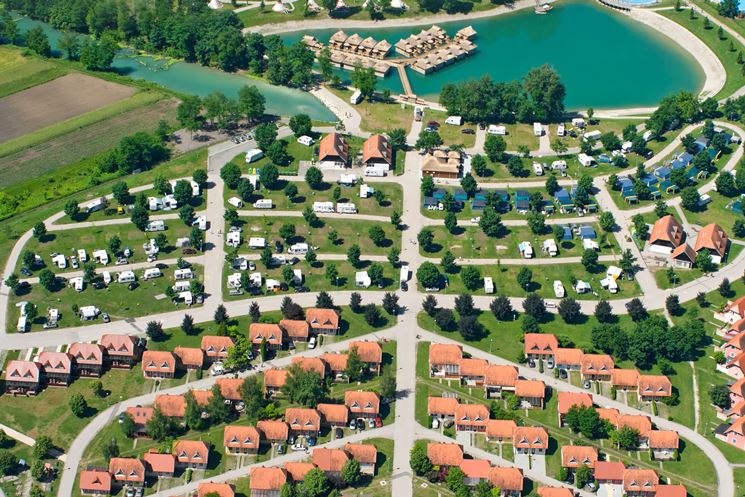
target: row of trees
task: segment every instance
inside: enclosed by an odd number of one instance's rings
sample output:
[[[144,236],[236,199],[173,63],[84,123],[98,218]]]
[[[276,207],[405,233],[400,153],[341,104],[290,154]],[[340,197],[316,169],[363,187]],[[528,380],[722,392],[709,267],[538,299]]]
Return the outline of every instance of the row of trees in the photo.
[[[177,117],[180,124],[191,132],[197,131],[206,123],[214,125],[220,129],[228,129],[235,125],[239,120],[244,119],[250,123],[261,118],[265,111],[265,98],[255,86],[244,85],[239,91],[237,99],[230,99],[220,92],[215,92],[201,99],[197,96],[186,96],[180,103],[177,110]]]

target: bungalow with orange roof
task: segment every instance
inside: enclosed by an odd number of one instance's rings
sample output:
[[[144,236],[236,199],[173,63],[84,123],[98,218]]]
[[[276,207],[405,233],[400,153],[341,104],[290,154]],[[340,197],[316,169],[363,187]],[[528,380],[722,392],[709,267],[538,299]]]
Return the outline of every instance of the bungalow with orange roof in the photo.
[[[618,419],[620,417],[620,413],[618,409],[612,408],[604,408],[596,407],[595,410],[598,414],[601,420],[608,421],[612,425],[617,427]]]
[[[455,415],[455,411],[459,403],[457,399],[453,397],[444,397],[428,396],[428,414],[434,422],[435,419],[440,421],[448,419],[453,419]]]
[[[176,370],[176,357],[172,352],[166,351],[145,350],[142,356],[142,366],[143,376],[147,379],[173,378]]]
[[[261,438],[258,430],[252,426],[227,425],[224,429],[224,447],[226,454],[232,455],[253,454],[257,453],[260,445]]]
[[[442,469],[454,467],[459,467],[464,458],[462,446],[454,443],[427,443],[427,455],[433,466],[438,466]]]
[[[285,421],[289,427],[289,432],[291,436],[295,436],[302,435],[308,437],[317,437],[320,431],[321,420],[319,412],[315,409],[307,408],[288,408],[285,412]]]
[[[140,356],[141,351],[138,345],[139,341],[136,337],[128,335],[112,334],[103,334],[98,343],[103,347],[106,353],[104,357],[104,365],[113,368],[131,368],[136,363]]]
[[[502,495],[506,497],[518,497],[522,494],[524,483],[524,477],[521,469],[514,467],[500,467],[496,466],[490,468],[488,476],[489,483],[494,487],[501,489]]]
[[[278,369],[273,368],[264,372],[264,393],[266,398],[270,398],[275,396],[280,393],[283,386],[285,385],[288,371],[284,369]]]
[[[745,401],[745,378],[741,378],[734,383],[729,387],[730,399],[730,404],[733,406],[737,405]]]
[[[261,435],[260,439],[263,443],[265,441],[272,444],[277,443],[285,443],[289,437],[289,427],[283,420],[261,420],[257,422],[256,426]]]
[[[74,374],[81,377],[100,377],[103,371],[104,357],[104,349],[100,344],[96,344],[79,342],[71,343],[67,353],[72,357]]]
[[[321,379],[325,378],[326,372],[326,363],[319,358],[315,357],[294,357],[291,362],[291,366],[297,366],[301,370],[306,372],[311,371],[315,372],[319,375]]]
[[[244,379],[240,378],[218,378],[216,381],[222,395],[225,399],[235,403],[242,401],[241,389]]]
[[[281,319],[279,325],[284,332],[283,336],[289,341],[293,343],[300,342],[307,342],[309,338],[309,334],[310,328],[308,323],[303,320],[299,320]]]
[[[341,480],[341,472],[344,466],[350,459],[349,454],[341,449],[319,448],[314,448],[312,452],[312,463],[326,474],[328,478],[337,482]]]
[[[568,488],[564,487],[537,487],[537,493],[538,497],[573,497],[574,495],[573,491]]]
[[[697,254],[704,250],[708,250],[711,256],[712,260],[715,264],[720,264],[724,261],[728,247],[729,241],[728,235],[720,226],[715,223],[710,223],[702,228],[697,235],[694,250]]]
[[[516,383],[518,380],[518,371],[515,366],[490,364],[486,369],[484,382],[485,396],[487,398],[501,397],[503,391],[514,392]]]
[[[174,348],[173,354],[177,357],[177,368],[189,370],[199,370],[203,368],[204,362],[204,352],[201,348],[191,347],[184,347],[178,346]]]
[[[463,483],[468,486],[475,486],[481,482],[488,480],[491,465],[489,461],[484,459],[464,459],[459,466],[464,474]]]
[[[538,408],[542,409],[544,405],[546,387],[544,382],[539,380],[517,380],[515,387],[515,394],[524,406],[529,406],[529,408]]]
[[[113,476],[112,491],[116,488],[121,488],[122,486],[143,487],[145,483],[145,468],[143,463],[140,459],[134,458],[124,458],[116,457],[109,460],[109,473]]]
[[[340,353],[324,353],[321,357],[321,359],[325,364],[329,371],[332,377],[336,381],[343,381],[347,380],[346,371],[349,357],[348,354]]]
[[[228,355],[228,351],[235,343],[232,337],[222,336],[203,336],[201,340],[201,348],[205,354],[205,365],[209,365],[215,362],[220,362],[226,360]]]
[[[319,143],[318,162],[320,169],[343,169],[349,166],[349,146],[343,136],[337,133],[332,132],[323,137]]]
[[[564,426],[564,419],[571,408],[575,406],[586,407],[593,407],[593,398],[591,394],[585,393],[579,393],[558,391],[558,419],[560,427]]]
[[[429,349],[429,368],[431,377],[460,377],[460,364],[463,358],[461,345],[431,343]]]
[[[73,374],[73,365],[71,355],[61,352],[44,351],[38,354],[37,361],[41,366],[43,373],[43,379],[45,384],[52,386],[67,386],[72,382]]]
[[[595,463],[594,474],[594,478],[598,484],[621,485],[623,484],[623,475],[626,469],[624,463],[617,461],[598,461]]]
[[[371,444],[366,444],[346,443],[344,449],[353,459],[359,463],[361,473],[370,476],[374,476],[377,458],[377,449],[375,445]]]
[[[669,397],[672,393],[672,384],[666,375],[640,375],[638,385],[638,393],[641,400],[647,401],[656,400],[662,398]]]
[[[659,478],[654,470],[646,469],[625,469],[623,479],[623,489],[627,497],[655,497],[656,489],[659,483]]]
[[[674,267],[686,269],[691,269],[695,263],[696,258],[696,254],[691,246],[687,243],[683,243],[671,251],[671,257]]]
[[[287,473],[283,468],[271,467],[265,467],[255,467],[251,468],[249,481],[250,497],[279,497],[282,486],[287,482]]]
[[[320,403],[315,407],[321,416],[321,422],[322,426],[328,426],[332,428],[341,427],[345,427],[349,421],[349,410],[346,405],[340,404]]]
[[[484,384],[486,372],[489,364],[486,360],[473,358],[462,358],[460,364],[460,372],[461,384],[465,386],[480,386]]]
[[[174,418],[183,418],[186,410],[186,400],[184,395],[161,394],[155,396],[155,407],[159,409],[164,416]]]
[[[571,470],[577,469],[581,466],[586,466],[590,468],[594,468],[595,464],[598,460],[598,451],[596,447],[575,445],[563,445],[561,448],[561,452],[562,466]]]
[[[380,398],[377,393],[369,391],[347,391],[345,394],[345,405],[349,410],[351,416],[355,418],[373,419],[378,417],[380,413]]]
[[[651,430],[648,435],[648,443],[652,453],[653,459],[658,460],[666,460],[677,459],[679,444],[679,436],[676,431],[668,430]]]
[[[634,429],[639,433],[639,449],[645,449],[649,447],[649,434],[652,430],[652,426],[650,418],[645,415],[619,415],[616,426],[619,430],[624,427],[628,427]]]
[[[151,449],[143,455],[146,471],[146,475],[158,478],[165,477],[173,477],[175,473],[176,462],[176,458],[174,454],[166,454],[160,453],[155,449]]]
[[[307,473],[311,470],[315,468],[315,464],[304,462],[287,462],[284,466],[287,474],[290,478],[292,482],[297,483],[303,482]]]
[[[487,423],[489,419],[490,413],[488,407],[482,404],[460,404],[456,405],[454,418],[456,431],[485,432]]]
[[[310,328],[310,332],[316,334],[321,334],[334,335],[338,334],[340,329],[339,316],[335,310],[331,309],[313,308],[306,309],[306,321]]]
[[[108,472],[100,469],[82,470],[79,477],[79,486],[81,494],[94,496],[109,495],[112,489],[112,475]]]
[[[688,493],[686,487],[683,485],[673,485],[657,484],[656,490],[655,497],[687,497]]]
[[[362,160],[363,166],[372,167],[386,166],[389,171],[393,166],[393,153],[390,141],[384,136],[376,133],[366,140],[363,145],[363,151]]]
[[[716,438],[742,450],[745,450],[745,417],[740,417],[731,424],[720,424],[715,430],[715,434]]]
[[[656,221],[652,228],[649,240],[649,245],[650,251],[663,254],[669,254],[682,243],[685,235],[683,227],[672,215],[666,215]]]
[[[249,326],[249,340],[255,350],[258,350],[262,343],[265,342],[268,350],[277,351],[281,350],[283,341],[283,334],[282,329],[278,324],[262,323],[251,323]]]
[[[485,433],[487,441],[500,443],[505,442],[511,442],[513,439],[513,434],[517,426],[514,420],[497,420],[491,419],[487,421]]]
[[[235,497],[235,491],[232,485],[225,483],[220,483],[206,482],[204,483],[200,483],[197,488],[197,497]]]
[[[545,454],[549,444],[549,436],[546,430],[542,427],[517,426],[513,433],[513,448],[515,454],[546,455]]]
[[[569,371],[579,371],[581,368],[581,361],[584,354],[582,350],[578,348],[564,348],[560,347],[555,350],[554,359],[556,368],[559,369]]]
[[[134,421],[134,429],[133,436],[137,437],[146,436],[147,432],[147,424],[150,420],[152,418],[154,409],[150,407],[135,406],[137,407],[128,407],[126,410],[126,414]]]
[[[41,388],[41,368],[39,364],[32,361],[12,360],[7,363],[5,374],[5,391],[14,394],[26,394],[30,393],[34,394],[38,393]]]
[[[551,334],[533,333],[525,333],[524,338],[524,351],[525,357],[529,360],[548,360],[549,358],[554,359],[555,351],[559,347],[558,340],[555,335]]]
[[[202,470],[207,468],[209,457],[209,446],[204,441],[188,440],[178,440],[174,442],[173,453],[176,457],[177,467],[185,469],[189,468]]]
[[[610,381],[611,379],[611,375],[614,368],[614,361],[608,354],[584,354],[581,361],[581,372],[583,380]]]
[[[618,391],[635,391],[638,389],[639,379],[639,372],[635,369],[624,369],[614,368],[611,373],[611,385]]]
[[[349,350],[356,349],[359,357],[366,367],[369,372],[379,375],[381,371],[382,359],[382,348],[378,342],[368,341],[355,341],[350,343]]]

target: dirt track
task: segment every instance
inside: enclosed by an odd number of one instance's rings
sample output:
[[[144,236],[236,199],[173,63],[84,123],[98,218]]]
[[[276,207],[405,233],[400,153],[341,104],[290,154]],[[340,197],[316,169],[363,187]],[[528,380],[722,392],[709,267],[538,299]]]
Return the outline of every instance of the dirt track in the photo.
[[[135,92],[133,88],[81,74],[69,74],[54,80],[0,99],[0,143],[7,141],[58,122],[77,116],[131,96]]]

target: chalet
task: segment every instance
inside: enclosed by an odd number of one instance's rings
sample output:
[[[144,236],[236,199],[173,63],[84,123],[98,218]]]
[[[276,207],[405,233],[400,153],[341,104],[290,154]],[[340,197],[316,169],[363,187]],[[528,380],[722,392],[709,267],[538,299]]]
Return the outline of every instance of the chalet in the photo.
[[[160,453],[155,449],[151,449],[143,455],[143,458],[146,470],[146,475],[158,478],[165,477],[173,477],[175,473],[176,461],[175,455],[171,454],[164,454]]]
[[[72,382],[73,372],[72,358],[69,354],[62,352],[50,352],[44,351],[38,354],[37,361],[43,372],[43,380],[47,385],[60,386],[67,386]]]
[[[321,470],[332,480],[337,482],[341,480],[341,473],[344,466],[350,459],[349,454],[341,449],[318,448],[314,448],[312,452],[312,463]]]
[[[730,400],[730,404],[734,406],[741,403],[745,400],[745,378],[741,378],[729,386]]]
[[[164,351],[159,351],[145,350],[142,356],[142,364],[143,376],[148,379],[173,378],[176,370],[176,357],[172,352]]]
[[[503,496],[510,497],[518,497],[522,495],[524,480],[522,470],[514,467],[495,467],[490,468],[488,478],[490,484],[494,487],[501,489]]]
[[[81,377],[100,377],[102,373],[104,361],[104,348],[98,344],[76,342],[71,344],[68,349],[68,353],[72,357],[74,374]]]
[[[287,462],[284,466],[287,474],[294,483],[300,483],[304,481],[306,474],[310,471],[315,468],[315,464],[304,462]]]
[[[223,336],[203,336],[201,340],[201,348],[205,354],[205,362],[207,366],[215,362],[220,362],[227,359],[229,349],[235,345],[234,341],[231,337]]]
[[[173,453],[176,456],[177,466],[184,469],[188,468],[201,470],[207,468],[209,456],[209,446],[204,441],[182,440],[178,440],[174,442]]]
[[[393,166],[393,156],[391,143],[384,135],[376,134],[367,139],[363,144],[362,157],[363,166],[368,167],[376,167],[385,166],[389,171]]]
[[[82,470],[79,479],[79,486],[81,494],[86,495],[100,496],[103,495],[110,495],[112,488],[112,477],[109,472],[99,469]]]
[[[537,487],[537,497],[573,497],[574,495],[573,491],[568,488],[564,487]]]
[[[490,413],[488,407],[482,404],[459,404],[455,408],[454,418],[457,431],[462,431],[485,432],[487,423],[489,419]]]
[[[715,434],[716,438],[740,449],[745,451],[745,417],[740,417],[731,424],[722,424],[715,429]]]
[[[316,407],[321,416],[322,425],[334,428],[337,427],[345,427],[349,420],[349,410],[347,406],[340,404],[319,403]]]
[[[482,386],[485,380],[486,371],[489,365],[487,361],[483,359],[465,358],[460,361],[460,372],[461,384],[468,386]]]
[[[309,334],[310,326],[305,320],[294,320],[284,319],[280,320],[279,324],[288,340],[294,343],[297,342],[307,342],[309,338]]]
[[[379,342],[365,341],[355,341],[350,343],[349,350],[356,349],[358,355],[360,359],[365,365],[369,372],[380,375],[381,369],[383,352]]]
[[[674,266],[678,268],[691,269],[695,263],[696,258],[696,254],[689,244],[685,243],[682,243],[671,252],[671,256]]]
[[[500,365],[490,364],[486,369],[484,382],[485,396],[489,398],[501,396],[502,391],[514,391],[516,383],[518,380],[518,371],[516,367],[508,365]]]
[[[649,434],[652,430],[652,426],[650,418],[644,415],[619,415],[616,426],[619,430],[624,427],[628,427],[636,430],[639,434],[639,448],[648,449],[649,438]]]
[[[253,454],[257,453],[260,445],[260,435],[258,430],[252,426],[239,426],[229,425],[224,427],[224,447],[226,454],[232,455]]]
[[[486,428],[486,432],[485,432],[487,441],[500,443],[505,442],[512,442],[514,431],[517,426],[514,420],[493,420],[491,419],[487,421]]]
[[[289,437],[289,429],[288,424],[280,420],[259,420],[256,425],[261,435],[261,441],[269,443],[285,443]]]
[[[568,371],[579,371],[581,368],[581,362],[584,355],[583,350],[576,348],[563,348],[559,347],[555,349],[554,359],[556,368]]]
[[[672,394],[672,385],[667,376],[661,375],[640,375],[638,383],[638,392],[640,399],[645,401],[654,400],[661,398],[668,397]]]
[[[159,409],[164,416],[174,418],[183,418],[186,410],[186,400],[184,395],[180,395],[160,394],[155,397],[155,407]]]
[[[344,449],[353,459],[359,463],[361,472],[362,474],[374,477],[377,458],[377,448],[372,444],[362,444],[346,443]]]
[[[442,397],[428,396],[428,415],[437,420],[454,419],[455,415],[455,411],[459,404],[458,400],[453,397]]]
[[[675,249],[683,243],[685,233],[681,224],[671,215],[666,215],[655,222],[652,228],[649,241],[650,250],[654,252],[665,254],[669,254]]]
[[[177,359],[177,368],[189,370],[198,370],[203,368],[204,362],[204,351],[200,348],[183,347],[178,346],[174,348],[173,354]]]
[[[30,393],[37,394],[41,387],[41,368],[39,364],[32,361],[12,360],[7,363],[5,374],[5,391],[15,394],[17,393],[24,394]]]
[[[513,433],[513,449],[516,454],[521,454],[544,455],[549,446],[549,437],[547,431],[541,427],[534,427],[518,426]]]
[[[460,465],[460,469],[464,472],[463,482],[465,485],[473,487],[482,481],[487,481],[489,476],[489,471],[491,468],[490,461],[483,459],[464,459]]]
[[[366,391],[347,391],[345,394],[345,405],[349,410],[351,417],[368,419],[378,417],[380,412],[380,399],[377,393]]]
[[[598,484],[623,485],[623,475],[625,471],[625,467],[622,462],[598,461],[595,464],[594,473],[594,477]]]
[[[143,463],[140,459],[134,458],[122,458],[116,457],[109,460],[109,472],[113,478],[112,491],[114,487],[122,488],[122,486],[143,487],[145,483],[145,468]]]
[[[335,133],[330,133],[321,139],[319,144],[318,161],[319,167],[323,169],[342,169],[349,166],[349,147],[342,135]]]
[[[679,444],[679,436],[676,431],[666,430],[653,430],[649,432],[649,447],[655,460],[664,460],[677,459]]]
[[[322,380],[326,375],[326,365],[324,361],[316,357],[296,357],[292,359],[291,368],[296,367],[303,371],[307,372],[312,371],[318,374]]]
[[[608,421],[612,426],[617,426],[619,417],[620,417],[620,413],[617,409],[613,408],[602,408],[596,407],[595,409],[599,416],[601,420]]]
[[[521,402],[528,405],[532,408],[543,408],[544,404],[546,386],[544,382],[539,380],[517,380],[515,387],[515,395],[519,398]]]
[[[542,359],[542,360],[553,359],[555,352],[558,347],[558,341],[555,335],[551,334],[525,333],[524,338],[524,353],[527,359],[537,360]]]
[[[421,172],[423,176],[431,176],[435,178],[456,179],[460,176],[461,168],[461,154],[454,150],[448,151],[440,149],[425,153],[421,160]]]
[[[306,321],[310,327],[310,332],[317,334],[323,334],[334,335],[338,334],[340,328],[339,323],[339,316],[335,310],[331,309],[310,308],[306,310]]]
[[[634,391],[638,388],[639,378],[639,374],[637,370],[633,369],[624,369],[614,368],[611,373],[611,385],[620,391]]]
[[[281,349],[283,341],[283,336],[282,329],[278,324],[260,323],[251,323],[249,327],[249,340],[255,350],[261,346],[262,342],[266,343],[267,350],[277,351]]]
[[[598,460],[598,452],[597,448],[590,446],[568,445],[562,445],[561,452],[562,466],[566,468],[573,469],[579,468],[581,466],[586,466],[593,469],[595,464]]]
[[[312,437],[317,437],[320,431],[321,420],[319,412],[315,409],[305,408],[288,408],[285,412],[285,421],[289,427],[289,433],[293,436],[302,435]]]
[[[126,413],[134,422],[135,429],[134,430],[134,436],[146,436],[147,432],[147,424],[152,418],[154,409],[151,407],[145,407],[137,406],[135,407],[129,407],[126,409]]]
[[[655,497],[687,497],[688,493],[686,487],[683,485],[672,485],[658,484],[656,487]]]
[[[558,408],[559,426],[564,426],[564,418],[571,408],[575,406],[586,407],[592,407],[593,403],[593,398],[591,394],[585,393],[564,392],[560,391],[558,393]]]
[[[321,357],[321,359],[325,364],[334,380],[342,380],[346,378],[346,371],[349,357],[348,354],[338,353],[324,353]]]
[[[623,477],[623,489],[627,497],[654,497],[656,492],[656,488],[659,483],[659,478],[654,470],[644,469],[625,469]]]
[[[239,378],[218,378],[216,381],[222,395],[227,400],[234,402],[238,402],[242,400],[242,396],[240,390],[245,379]]]
[[[427,455],[430,461],[434,466],[438,466],[442,469],[461,466],[460,465],[463,460],[463,450],[461,446],[453,443],[427,443]]]
[[[137,361],[141,352],[139,349],[137,340],[134,336],[113,334],[106,334],[101,336],[99,343],[104,349],[106,353],[104,357],[104,365],[115,368],[131,368]]]
[[[283,386],[285,385],[288,371],[284,369],[268,369],[264,375],[264,393],[267,398],[273,397],[280,393]]]
[[[581,370],[582,378],[586,380],[610,381],[612,372],[614,368],[614,361],[608,354],[585,354],[582,359],[581,364]]]
[[[725,322],[731,324],[744,318],[745,318],[745,295],[735,300],[727,303],[722,312],[721,317]]]
[[[705,249],[709,251],[713,262],[720,265],[724,260],[728,248],[729,238],[725,231],[718,224],[712,223],[705,226],[698,232],[693,250],[698,254]]]
[[[271,467],[265,467],[255,467],[251,468],[249,481],[250,493],[250,497],[279,497],[282,486],[287,482],[287,474],[285,470],[281,468]]]
[[[462,348],[458,345],[431,343],[429,349],[429,360],[430,376],[441,377],[460,377],[460,364],[462,360]]]
[[[224,483],[219,483],[207,482],[205,483],[200,483],[197,488],[197,497],[235,497],[235,490],[230,484]]]

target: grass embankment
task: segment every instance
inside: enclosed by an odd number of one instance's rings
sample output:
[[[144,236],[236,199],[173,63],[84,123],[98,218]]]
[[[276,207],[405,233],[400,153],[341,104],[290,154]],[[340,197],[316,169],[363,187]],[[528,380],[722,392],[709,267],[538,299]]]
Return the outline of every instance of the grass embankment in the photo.
[[[5,47],[0,47],[0,98],[46,82],[68,73],[66,69],[43,59],[24,56],[17,48]]]

